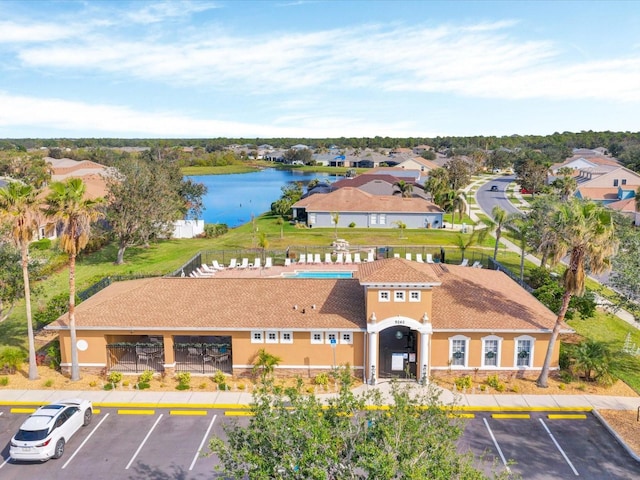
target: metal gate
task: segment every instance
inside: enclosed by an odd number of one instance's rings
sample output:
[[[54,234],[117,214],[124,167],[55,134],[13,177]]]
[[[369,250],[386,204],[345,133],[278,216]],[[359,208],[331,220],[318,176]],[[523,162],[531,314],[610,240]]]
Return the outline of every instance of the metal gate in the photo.
[[[176,372],[184,372],[208,374],[212,374],[218,371],[222,371],[223,373],[232,374],[232,361],[231,342],[227,343],[174,343],[174,352],[176,364]]]

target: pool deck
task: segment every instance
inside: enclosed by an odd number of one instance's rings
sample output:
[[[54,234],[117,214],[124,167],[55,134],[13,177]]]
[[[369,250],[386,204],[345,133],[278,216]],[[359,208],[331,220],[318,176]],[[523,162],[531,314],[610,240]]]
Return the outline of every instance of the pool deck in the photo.
[[[358,264],[305,264],[295,263],[288,267],[277,265],[270,268],[249,268],[241,269],[237,268],[231,269],[226,268],[215,273],[214,278],[258,278],[281,277],[284,273],[293,274],[297,271],[325,271],[356,272],[358,269]]]

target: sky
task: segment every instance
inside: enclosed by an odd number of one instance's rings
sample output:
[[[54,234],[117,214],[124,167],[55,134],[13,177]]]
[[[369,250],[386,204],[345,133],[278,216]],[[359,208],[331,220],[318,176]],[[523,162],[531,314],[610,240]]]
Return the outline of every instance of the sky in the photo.
[[[51,138],[112,137],[124,138],[417,137],[488,135],[547,135],[555,132],[604,131],[640,131],[640,2],[632,1],[448,1],[334,1],[320,0],[242,1],[77,1],[1,0],[0,5],[0,138]]]

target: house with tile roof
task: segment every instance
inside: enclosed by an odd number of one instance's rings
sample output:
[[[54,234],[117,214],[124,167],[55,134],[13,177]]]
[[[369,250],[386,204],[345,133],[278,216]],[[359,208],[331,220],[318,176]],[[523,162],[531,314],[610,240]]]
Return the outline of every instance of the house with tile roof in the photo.
[[[292,207],[294,219],[305,224],[309,227],[334,227],[333,212],[339,213],[339,226],[348,226],[352,224],[359,228],[396,228],[399,221],[404,223],[407,228],[438,228],[443,225],[443,218],[444,212],[441,208],[421,197],[404,198],[396,195],[375,195],[354,187],[344,187],[325,194],[311,195],[296,202]]]
[[[603,164],[596,168],[580,170],[576,178],[578,185],[575,196],[581,199],[587,199],[599,202],[608,207],[618,211],[631,218],[635,225],[640,225],[640,216],[636,206],[636,194],[640,186],[640,175],[635,172],[624,167]]]
[[[281,358],[277,371],[311,376],[347,363],[366,381],[373,384],[380,379],[394,377],[424,379],[444,372],[492,374],[506,372],[536,375],[542,365],[556,316],[503,272],[452,265],[410,262],[404,259],[391,258],[356,265],[352,278],[294,278],[257,276],[252,278],[152,278],[113,283],[76,307],[77,343],[81,370],[139,372],[150,369],[172,373],[176,372],[211,373],[216,370],[237,375],[249,373],[258,350],[263,349]],[[46,327],[59,333],[63,370],[70,367],[70,341],[67,315]],[[557,368],[559,349],[557,342],[553,353],[552,368]]]
[[[439,165],[432,161],[425,159],[421,157],[413,157],[399,163],[396,167],[405,169],[414,170],[419,170],[423,176],[428,174],[432,169],[439,168]]]

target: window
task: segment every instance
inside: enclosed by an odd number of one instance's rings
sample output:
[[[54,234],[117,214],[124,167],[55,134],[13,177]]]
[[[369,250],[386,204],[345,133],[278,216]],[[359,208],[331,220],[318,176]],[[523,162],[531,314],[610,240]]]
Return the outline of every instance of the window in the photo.
[[[353,340],[352,333],[350,332],[342,332],[340,338],[340,343],[343,344],[352,344]]]
[[[519,367],[532,367],[533,345],[533,339],[530,337],[520,337],[515,339],[516,341],[516,352],[515,350],[516,358],[515,365]]]
[[[390,300],[390,292],[388,291],[380,291],[378,292],[379,302],[389,302]]]
[[[450,338],[450,350],[451,366],[467,366],[467,347],[469,338],[461,335],[457,335],[457,336]]]
[[[370,224],[372,225],[376,225],[377,223],[377,218],[376,214],[371,214],[370,217]]]
[[[266,334],[265,343],[278,343],[278,336],[277,332],[271,331],[267,331]]]
[[[409,294],[409,301],[412,302],[420,302],[421,298],[421,292],[419,291],[410,291]]]
[[[379,217],[379,224],[381,225],[385,225],[386,223],[386,215],[384,214],[380,214]]]
[[[618,179],[614,179],[613,182],[613,186],[616,187],[617,187],[619,182]]]
[[[285,332],[281,332],[280,339],[281,343],[285,344],[289,344],[293,343],[293,333],[289,331],[283,331]]]
[[[252,331],[251,334],[251,343],[263,343],[264,341],[263,331]]]
[[[322,332],[311,332],[311,344],[323,344],[324,342],[324,333]]]
[[[338,339],[338,334],[334,332],[328,332],[326,335],[326,342],[327,344],[331,344],[333,339],[333,343],[337,343]]]
[[[483,366],[493,367],[497,367],[499,364],[498,358],[499,356],[499,339],[494,337],[490,337],[483,339],[483,355],[482,362]]]
[[[622,179],[621,182],[622,185],[626,185],[627,183],[627,179]]]
[[[405,300],[405,292],[403,291],[394,291],[394,301],[399,302],[404,302]]]
[[[309,224],[315,224],[316,222],[316,214],[314,213],[310,213],[308,219],[309,217]]]

